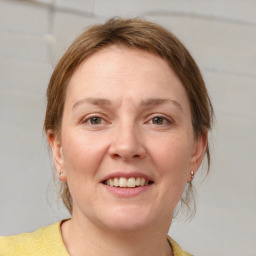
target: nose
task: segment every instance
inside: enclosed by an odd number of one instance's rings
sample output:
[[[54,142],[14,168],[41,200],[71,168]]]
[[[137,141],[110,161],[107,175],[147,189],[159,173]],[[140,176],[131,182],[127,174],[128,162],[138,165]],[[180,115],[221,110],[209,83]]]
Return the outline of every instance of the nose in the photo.
[[[117,159],[121,159],[128,162],[137,159],[143,159],[146,155],[146,150],[144,144],[143,137],[140,133],[138,128],[137,130],[136,127],[131,125],[126,125],[125,127],[123,126],[118,127],[115,131],[113,131],[114,135],[109,148],[109,153],[111,157]]]

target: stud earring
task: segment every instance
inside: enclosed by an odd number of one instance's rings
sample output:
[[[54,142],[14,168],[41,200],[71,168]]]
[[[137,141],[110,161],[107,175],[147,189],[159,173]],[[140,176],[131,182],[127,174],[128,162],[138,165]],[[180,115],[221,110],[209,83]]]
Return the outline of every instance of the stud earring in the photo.
[[[59,174],[59,178],[62,182],[62,176],[63,174],[60,170]]]
[[[194,178],[194,171],[192,171],[190,172],[191,178],[192,181]]]

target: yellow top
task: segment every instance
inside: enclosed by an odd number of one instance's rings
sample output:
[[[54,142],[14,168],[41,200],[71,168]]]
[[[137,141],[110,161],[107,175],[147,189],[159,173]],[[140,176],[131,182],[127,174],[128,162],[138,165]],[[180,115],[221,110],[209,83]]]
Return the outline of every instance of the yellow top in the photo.
[[[17,235],[10,236],[4,237],[0,237],[0,256],[38,256],[42,255],[59,256],[69,256],[62,239],[61,230],[60,228],[61,222],[59,222],[52,225],[38,229],[37,231],[30,233],[25,233]],[[173,250],[174,256],[193,256],[183,251],[180,247],[174,240],[167,236],[167,238]]]

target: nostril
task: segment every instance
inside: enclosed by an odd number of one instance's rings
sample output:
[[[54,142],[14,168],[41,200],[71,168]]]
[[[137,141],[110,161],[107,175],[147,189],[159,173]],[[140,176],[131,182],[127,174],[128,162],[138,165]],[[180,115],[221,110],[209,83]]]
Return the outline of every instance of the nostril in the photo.
[[[123,157],[120,155],[116,153],[111,155],[113,156],[111,157],[116,158],[131,158],[129,156],[123,155]],[[136,154],[131,157],[132,158],[138,158],[142,157],[138,154]]]
[[[129,145],[129,143],[127,143],[127,145],[123,143],[114,143],[109,149],[109,155],[114,159],[122,159],[126,161],[130,160],[141,159],[145,157],[145,150],[142,146],[134,145]]]
[[[120,156],[120,155],[116,153],[111,156],[114,158],[119,158]]]

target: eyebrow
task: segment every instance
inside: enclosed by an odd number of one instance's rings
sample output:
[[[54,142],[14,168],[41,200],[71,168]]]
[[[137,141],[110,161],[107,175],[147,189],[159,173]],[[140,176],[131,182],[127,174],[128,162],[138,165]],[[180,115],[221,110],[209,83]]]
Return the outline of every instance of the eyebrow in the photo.
[[[183,111],[182,107],[181,106],[177,101],[167,98],[149,98],[149,99],[142,101],[142,106],[148,106],[163,105],[163,104],[171,102],[172,103],[178,107],[179,109]]]
[[[150,107],[158,105],[162,105],[170,102],[171,103],[172,103],[181,110],[183,111],[182,107],[181,106],[177,101],[167,98],[148,98],[150,99],[143,100],[141,104],[141,105],[146,107]],[[78,101],[74,104],[72,109],[74,110],[76,108],[80,105],[85,103],[89,103],[93,105],[102,106],[109,106],[111,105],[111,101],[107,99],[103,98],[86,98]]]
[[[89,103],[93,105],[106,106],[106,105],[109,106],[111,105],[111,101],[107,99],[101,98],[86,98],[81,100],[80,100],[76,102],[73,106],[73,109],[77,108],[80,105],[85,103]]]

